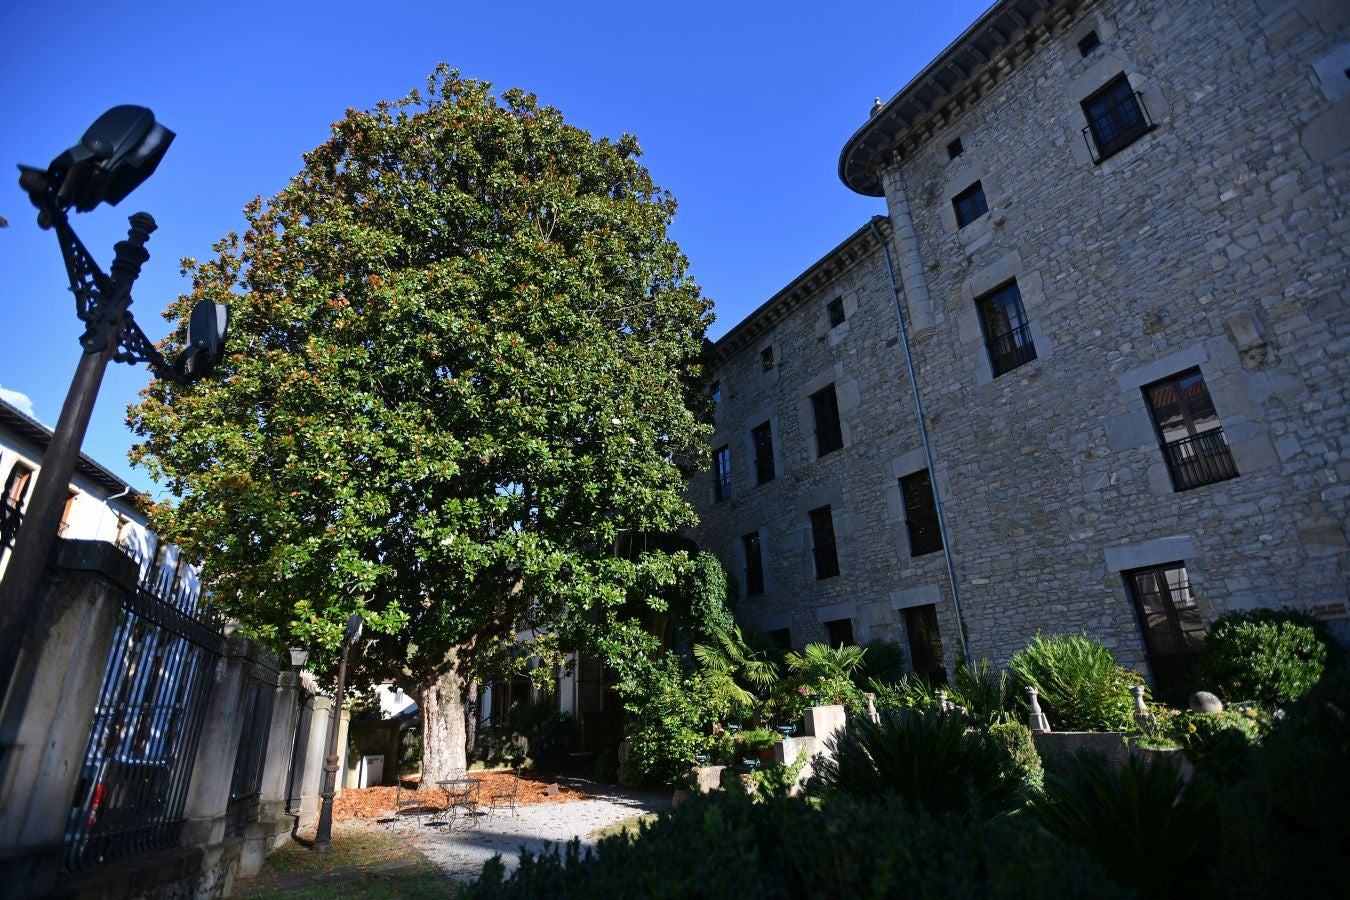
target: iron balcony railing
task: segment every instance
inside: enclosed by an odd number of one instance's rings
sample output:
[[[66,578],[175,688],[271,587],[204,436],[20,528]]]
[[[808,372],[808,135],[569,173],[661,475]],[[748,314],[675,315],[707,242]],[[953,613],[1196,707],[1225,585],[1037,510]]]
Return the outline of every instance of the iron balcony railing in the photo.
[[[992,338],[986,345],[989,353],[994,376],[998,376],[1036,359],[1036,352],[1028,325],[1023,325],[1009,332]]]
[[[1166,443],[1164,449],[1169,470],[1176,490],[1181,491],[1204,485],[1237,477],[1238,473],[1228,444],[1220,427],[1193,436]]]
[[[1088,113],[1089,124],[1082,129],[1084,139],[1094,163],[1099,163],[1123,149],[1156,127],[1147,110],[1140,92],[1136,91],[1125,96],[1115,105]]]

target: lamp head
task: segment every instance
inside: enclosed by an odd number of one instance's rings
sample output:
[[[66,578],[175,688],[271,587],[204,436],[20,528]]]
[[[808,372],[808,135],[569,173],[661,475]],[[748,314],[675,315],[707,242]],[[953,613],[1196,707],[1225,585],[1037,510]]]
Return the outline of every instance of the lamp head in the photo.
[[[77,144],[55,158],[47,169],[47,181],[56,193],[57,204],[64,210],[73,206],[79,212],[91,211],[102,201],[115,206],[153,173],[175,137],[174,133],[156,122],[151,111],[145,107],[122,105],[108,110],[91,125]]]
[[[290,659],[291,666],[298,671],[304,668],[308,660],[309,652],[307,648],[299,647],[292,647],[288,650]]]
[[[349,646],[360,640],[363,629],[364,620],[359,613],[354,613],[348,618],[344,638],[344,644]]]

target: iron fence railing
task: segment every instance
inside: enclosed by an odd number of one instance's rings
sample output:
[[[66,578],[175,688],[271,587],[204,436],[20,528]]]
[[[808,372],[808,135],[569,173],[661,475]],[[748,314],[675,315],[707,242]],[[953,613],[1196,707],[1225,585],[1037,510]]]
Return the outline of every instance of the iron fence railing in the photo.
[[[1167,463],[1176,490],[1180,491],[1236,477],[1238,473],[1229,446],[1221,428],[1214,428],[1189,437],[1169,442],[1164,445]]]
[[[994,376],[1001,375],[1037,358],[1034,344],[1028,325],[1023,325],[1008,332],[994,337],[987,344]]]
[[[1141,93],[1136,91],[1124,94],[1116,103],[1109,106],[1100,106],[1088,112],[1089,124],[1081,130],[1094,163],[1100,163],[1129,145],[1155,127],[1146,107]]]
[[[80,778],[65,831],[65,864],[68,871],[78,871],[126,857],[170,847],[178,844],[198,740],[223,639],[218,624],[200,608],[200,591],[176,588],[158,595],[145,580],[125,597],[104,671]]]

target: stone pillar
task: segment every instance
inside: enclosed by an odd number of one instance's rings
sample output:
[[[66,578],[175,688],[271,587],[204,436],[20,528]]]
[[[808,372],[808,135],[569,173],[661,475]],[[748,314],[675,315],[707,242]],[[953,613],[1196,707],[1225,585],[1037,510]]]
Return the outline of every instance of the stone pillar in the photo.
[[[227,895],[233,879],[242,839],[225,835],[226,815],[239,741],[244,728],[242,718],[244,711],[243,693],[245,673],[253,651],[252,642],[240,637],[230,637],[225,640],[216,668],[188,791],[182,840],[185,846],[201,848],[203,855],[202,874],[195,893],[211,896]]]
[[[892,231],[892,242],[896,255],[896,263],[907,307],[910,336],[913,345],[922,346],[931,341],[934,335],[934,316],[933,305],[928,289],[923,261],[900,166],[896,164],[883,171],[882,180]]]
[[[103,542],[62,540],[56,545],[55,562],[40,585],[41,599],[24,641],[4,707],[4,716],[0,728],[0,884],[22,887],[25,895],[46,895],[62,867],[63,836],[87,748],[104,667],[110,651],[123,596],[136,585],[137,565],[113,546]]]
[[[356,760],[349,758],[349,737],[351,713],[349,709],[343,708],[341,714],[338,736],[337,751],[339,758],[339,767],[336,782],[335,797],[340,795],[345,787],[355,787],[356,771]]]
[[[245,875],[256,874],[269,852],[286,839],[292,820],[287,814],[287,782],[290,772],[301,693],[298,675],[292,672],[278,673],[278,684],[275,690],[270,727],[261,783],[258,820],[247,826],[238,873]]]
[[[315,821],[319,808],[319,794],[322,789],[323,773],[333,702],[329,697],[317,695],[313,698],[307,745],[303,748],[304,760],[303,776],[300,780],[301,805],[298,811],[300,825],[306,825]]]

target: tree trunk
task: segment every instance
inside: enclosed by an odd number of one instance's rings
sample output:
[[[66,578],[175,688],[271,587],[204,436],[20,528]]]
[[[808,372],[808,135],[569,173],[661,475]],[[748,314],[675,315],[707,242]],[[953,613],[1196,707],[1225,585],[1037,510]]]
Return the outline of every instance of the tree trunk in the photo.
[[[420,711],[422,726],[422,766],[421,789],[437,789],[437,783],[463,773],[466,768],[464,688],[463,679],[454,663],[453,654],[450,668],[439,677],[423,683],[420,688]]]

